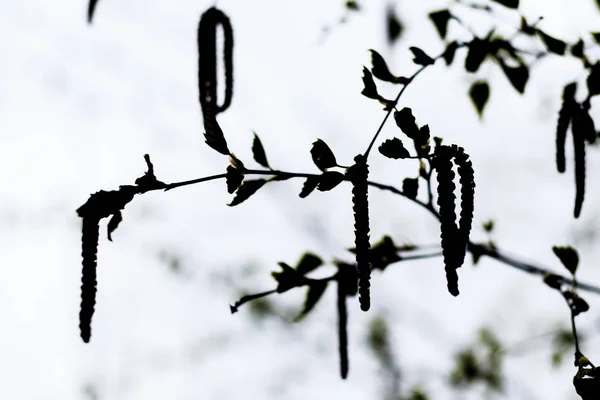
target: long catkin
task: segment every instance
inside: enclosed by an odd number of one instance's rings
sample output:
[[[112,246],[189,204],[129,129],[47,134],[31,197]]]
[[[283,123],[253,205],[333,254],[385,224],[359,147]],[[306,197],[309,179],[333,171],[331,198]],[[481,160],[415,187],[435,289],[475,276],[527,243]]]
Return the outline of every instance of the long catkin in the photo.
[[[81,305],[79,317],[79,325],[81,337],[85,343],[89,342],[91,335],[91,323],[96,301],[97,283],[97,251],[99,235],[99,220],[88,217],[83,219],[82,228],[82,255],[83,259],[82,266],[81,297]]]

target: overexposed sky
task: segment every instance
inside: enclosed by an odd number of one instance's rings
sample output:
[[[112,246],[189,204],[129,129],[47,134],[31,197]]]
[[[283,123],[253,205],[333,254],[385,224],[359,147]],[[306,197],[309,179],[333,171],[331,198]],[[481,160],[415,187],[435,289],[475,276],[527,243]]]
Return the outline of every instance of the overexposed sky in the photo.
[[[452,368],[452,354],[473,341],[480,326],[491,326],[507,346],[570,323],[564,301],[536,278],[484,258],[476,268],[466,264],[460,271],[461,296],[448,296],[441,258],[396,265],[373,277],[372,311],[362,314],[356,301],[350,301],[350,375],[347,381],[339,380],[334,291],[330,288],[313,313],[302,323],[290,326],[277,320],[255,321],[246,307],[233,317],[227,308],[243,291],[259,292],[276,286],[269,274],[281,260],[293,264],[305,250],[348,260],[353,240],[349,185],[300,199],[301,180],[271,183],[244,204],[231,209],[223,180],[139,197],[128,205],[111,244],[100,227],[98,300],[90,345],[79,339],[80,221],[75,212],[91,193],[131,183],[146,170],[142,154],[150,153],[158,178],[168,183],[224,172],[228,161],[205,145],[197,89],[196,31],[199,17],[213,2],[152,0],[100,0],[93,26],[86,25],[86,1],[6,0],[0,3],[0,185],[0,384],[0,399],[95,399],[157,399],[287,399],[316,398],[374,399],[381,394],[380,370],[363,343],[368,322],[380,312],[390,320],[394,350],[403,373],[403,390],[420,383],[435,399],[461,399],[469,396],[448,391],[443,376]],[[339,26],[344,2],[305,1],[295,2],[219,0],[218,6],[230,16],[235,33],[233,106],[218,117],[232,151],[251,167],[252,131],[259,133],[272,168],[300,172],[317,172],[309,153],[312,141],[321,137],[345,166],[366,147],[384,115],[379,104],[361,95],[361,66],[370,64],[368,48],[379,50],[394,73],[409,75],[416,70],[407,47],[416,45],[433,55],[444,49],[426,14],[447,4],[443,1],[399,0],[396,10],[407,30],[399,43],[390,49],[384,36],[384,1],[365,2],[363,11]],[[477,185],[473,240],[485,240],[481,222],[496,219],[495,240],[501,249],[563,272],[550,246],[572,244],[581,251],[580,279],[600,283],[597,242],[600,190],[593,172],[600,166],[597,148],[588,151],[588,188],[581,219],[572,220],[574,189],[571,163],[566,174],[559,175],[554,168],[554,132],[563,84],[585,76],[577,62],[549,56],[534,67],[525,97],[517,95],[497,67],[484,65],[475,77],[462,71],[463,52],[451,69],[440,64],[428,69],[408,88],[399,105],[412,107],[418,123],[430,125],[432,134],[462,146],[472,155]],[[570,382],[575,371],[570,360],[554,371],[550,366],[551,342],[540,340],[538,350],[506,358],[507,399],[577,399]],[[397,243],[436,244],[440,228],[424,210],[397,196],[371,190],[372,240],[389,233]],[[544,15],[540,28],[571,41],[600,26],[600,13],[592,2],[522,0],[521,10],[530,21]],[[370,160],[372,180],[400,186],[403,178],[416,175],[417,164],[394,162],[374,154]],[[482,123],[466,95],[471,83],[479,78],[489,79],[493,91]],[[592,310],[579,318],[582,329],[597,330],[599,298],[586,294]],[[301,309],[303,289],[272,299],[281,310]],[[593,360],[600,360],[600,341],[592,336],[582,349]],[[520,23],[513,12],[500,9],[501,30]],[[399,134],[391,122],[382,133],[382,140]],[[167,260],[178,257],[181,271],[172,273]],[[397,89],[381,85],[381,92],[391,98]],[[462,10],[464,20],[476,20],[478,15]],[[487,32],[485,20],[474,22],[476,29]],[[457,26],[451,25],[450,36],[464,34]],[[322,27],[331,26],[331,32],[323,38]]]

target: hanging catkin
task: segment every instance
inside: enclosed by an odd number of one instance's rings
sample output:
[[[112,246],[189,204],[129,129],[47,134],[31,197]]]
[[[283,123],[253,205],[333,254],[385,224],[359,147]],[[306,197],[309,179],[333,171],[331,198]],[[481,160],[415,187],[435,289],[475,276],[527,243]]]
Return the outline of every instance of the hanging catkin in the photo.
[[[457,260],[459,268],[463,264],[469,240],[473,217],[474,209],[474,193],[475,189],[474,174],[472,163],[469,159],[469,155],[465,153],[463,147],[457,147],[457,151],[454,160],[458,168],[459,181],[461,185],[461,208],[457,238],[457,251],[461,254]]]
[[[585,120],[587,112],[578,105],[573,116],[572,129],[574,149],[575,175],[576,192],[575,196],[574,217],[578,218],[580,215],[585,195],[586,162],[585,140],[587,133],[586,131],[588,127]]]
[[[447,146],[437,146],[434,161],[438,185],[437,190],[438,195],[437,200],[440,217],[441,243],[445,267],[448,289],[451,294],[455,296],[459,295],[458,286],[458,278],[456,270],[461,265],[460,261],[461,257],[457,238],[458,234],[458,229],[456,223],[455,200],[456,198],[454,192],[456,187],[454,182],[455,174],[452,168],[452,159],[457,150],[455,146],[451,147]]]
[[[352,193],[353,211],[354,217],[356,257],[358,275],[359,295],[360,306],[363,311],[369,310],[370,306],[370,279],[371,267],[370,262],[369,221],[368,198],[368,167],[365,156],[358,155],[354,158],[355,164],[348,169],[347,174],[353,186]]]
[[[99,220],[84,216],[82,226],[82,265],[81,298],[81,305],[79,317],[79,325],[81,337],[85,343],[89,342],[91,335],[91,323],[96,300],[97,284],[97,275],[96,271],[97,263],[97,251],[99,235]]]
[[[562,173],[566,171],[565,156],[565,146],[567,131],[573,115],[576,105],[574,98],[576,87],[576,83],[572,83],[565,86],[563,92],[563,102],[560,110],[557,124],[556,143],[556,163],[558,172]]]

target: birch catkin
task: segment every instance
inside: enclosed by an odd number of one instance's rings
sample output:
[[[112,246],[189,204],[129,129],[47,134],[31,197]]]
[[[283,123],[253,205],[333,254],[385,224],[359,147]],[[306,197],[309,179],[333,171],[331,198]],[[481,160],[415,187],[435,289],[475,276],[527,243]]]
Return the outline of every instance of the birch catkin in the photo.
[[[84,217],[82,227],[82,256],[83,260],[82,265],[81,298],[81,305],[79,317],[79,325],[81,337],[85,343],[89,342],[91,335],[91,323],[96,301],[97,283],[97,251],[99,235],[99,220],[88,217]]]
[[[355,164],[349,168],[347,173],[353,186],[352,193],[353,212],[355,221],[354,225],[355,229],[355,241],[359,291],[359,300],[362,311],[367,311],[370,307],[370,277],[371,269],[369,252],[370,254],[369,230],[368,189],[367,178],[368,180],[368,167],[365,156],[361,155],[357,155],[354,160]]]

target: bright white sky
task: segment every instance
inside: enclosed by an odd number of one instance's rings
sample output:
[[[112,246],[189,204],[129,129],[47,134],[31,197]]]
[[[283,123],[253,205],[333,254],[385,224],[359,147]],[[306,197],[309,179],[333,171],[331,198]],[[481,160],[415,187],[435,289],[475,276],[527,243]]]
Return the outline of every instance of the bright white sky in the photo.
[[[474,340],[476,329],[490,325],[506,346],[568,324],[568,310],[559,295],[542,285],[540,280],[484,258],[476,269],[467,264],[460,272],[461,295],[456,300],[447,294],[441,259],[394,265],[384,275],[374,274],[372,311],[366,314],[350,303],[350,378],[344,382],[339,379],[333,290],[328,291],[311,317],[294,327],[274,320],[257,323],[246,309],[231,317],[228,307],[244,291],[257,292],[275,287],[269,274],[280,260],[293,264],[306,249],[328,258],[352,259],[343,249],[353,245],[349,186],[299,199],[301,181],[274,182],[238,208],[226,207],[231,198],[221,181],[142,196],[129,205],[111,244],[102,233],[99,251],[99,291],[91,344],[85,346],[79,338],[80,222],[74,211],[95,191],[132,183],[145,169],[143,154],[150,153],[159,179],[170,182],[224,172],[227,160],[204,145],[196,82],[196,30],[199,16],[212,2],[184,0],[100,0],[92,28],[85,23],[86,2],[4,0],[0,5],[0,165],[3,183],[0,194],[0,399],[91,399],[85,388],[93,387],[100,399],[373,399],[381,393],[378,365],[363,345],[368,322],[380,312],[390,319],[395,354],[403,370],[403,389],[421,383],[435,399],[463,399],[465,394],[447,392],[443,379],[451,367],[453,352]],[[222,1],[217,5],[229,15],[235,31],[235,81],[232,107],[219,118],[232,150],[250,166],[252,131],[259,133],[273,167],[291,171],[317,172],[310,159],[310,144],[319,137],[329,144],[343,165],[364,150],[384,115],[379,105],[360,95],[362,65],[369,65],[369,47],[379,50],[395,73],[409,75],[415,70],[407,47],[416,45],[433,55],[443,49],[426,13],[444,6],[445,1],[399,1],[397,12],[408,29],[400,42],[391,50],[384,42],[383,1],[371,1],[345,25],[334,24],[343,13],[343,2]],[[484,66],[477,76],[466,76],[460,68],[434,67],[423,73],[402,98],[401,106],[411,106],[420,124],[428,123],[433,134],[465,147],[472,156],[477,182],[474,239],[484,239],[481,223],[493,217],[497,224],[495,238],[500,248],[563,272],[550,246],[572,244],[581,251],[580,279],[600,283],[597,221],[600,214],[600,187],[593,172],[600,167],[598,150],[589,151],[587,196],[580,221],[572,220],[574,189],[571,164],[563,177],[554,168],[554,126],[563,84],[583,76],[578,63],[550,57],[535,67],[525,97],[517,96],[496,66]],[[550,369],[550,341],[541,339],[527,355],[507,357],[507,399],[577,399],[570,382],[575,371],[569,361],[560,369]],[[439,236],[437,223],[422,210],[397,196],[371,191],[372,239],[389,233],[397,242],[436,243]],[[522,1],[522,12],[532,21],[544,12],[543,30],[571,40],[600,26],[600,14],[591,1]],[[402,178],[416,174],[416,165],[404,165],[373,155],[370,175],[379,182],[400,185]],[[490,79],[493,94],[481,124],[465,93],[476,78]],[[599,297],[587,295],[592,311],[578,319],[582,329],[598,331]],[[300,309],[303,291],[273,299],[282,310]],[[585,354],[600,364],[600,343],[594,335],[583,346]],[[180,258],[182,272],[174,275],[160,253]],[[500,10],[502,27],[519,25],[508,10]],[[398,134],[390,123],[381,138]],[[322,27],[333,24],[332,32],[323,40]],[[381,87],[391,98],[395,88]],[[452,26],[449,34],[461,34],[460,28]],[[475,25],[485,31],[485,21]]]

